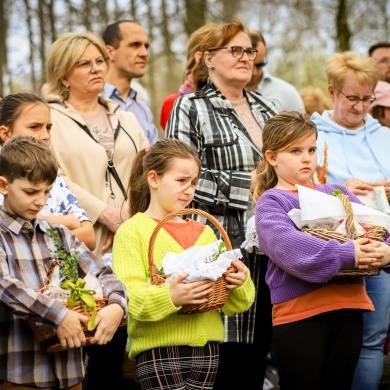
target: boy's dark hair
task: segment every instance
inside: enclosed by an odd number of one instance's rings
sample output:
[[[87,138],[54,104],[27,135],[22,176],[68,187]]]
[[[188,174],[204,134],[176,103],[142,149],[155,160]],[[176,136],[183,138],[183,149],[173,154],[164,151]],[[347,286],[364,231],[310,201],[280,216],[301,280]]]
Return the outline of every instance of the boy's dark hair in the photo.
[[[114,47],[112,48],[118,49],[118,48],[123,37],[122,37],[120,29],[120,24],[125,23],[133,23],[138,24],[136,21],[124,19],[125,20],[120,20],[111,24],[106,27],[102,34],[102,38],[106,46],[107,45]]]
[[[373,52],[377,49],[380,48],[390,48],[390,43],[388,42],[379,42],[371,46],[370,47],[368,50],[368,54],[371,58]]]
[[[0,176],[4,176],[10,184],[17,179],[26,179],[35,184],[45,182],[52,184],[57,177],[58,165],[55,157],[49,146],[45,142],[30,136],[20,136],[9,139],[2,147],[0,153]]]

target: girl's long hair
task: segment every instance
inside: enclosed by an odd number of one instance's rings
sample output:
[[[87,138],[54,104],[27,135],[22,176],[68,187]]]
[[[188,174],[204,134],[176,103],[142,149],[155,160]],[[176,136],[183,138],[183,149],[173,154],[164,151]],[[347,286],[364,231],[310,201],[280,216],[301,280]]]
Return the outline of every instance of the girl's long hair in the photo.
[[[255,203],[265,191],[276,186],[279,181],[274,168],[267,160],[265,156],[267,150],[271,151],[275,153],[285,150],[288,146],[315,133],[317,138],[317,130],[315,125],[306,114],[298,111],[285,111],[276,115],[269,119],[263,129],[262,140],[263,138],[263,146],[262,151],[264,159],[259,162],[256,168],[257,181],[253,195]]]
[[[162,176],[168,171],[172,164],[173,159],[177,158],[184,159],[193,159],[198,165],[200,175],[201,163],[195,149],[182,141],[175,139],[162,139],[151,146],[138,152],[133,162],[130,177],[128,189],[129,207],[130,216],[134,215],[138,212],[145,212],[149,206],[151,198],[148,182],[148,172],[155,171],[157,175]]]

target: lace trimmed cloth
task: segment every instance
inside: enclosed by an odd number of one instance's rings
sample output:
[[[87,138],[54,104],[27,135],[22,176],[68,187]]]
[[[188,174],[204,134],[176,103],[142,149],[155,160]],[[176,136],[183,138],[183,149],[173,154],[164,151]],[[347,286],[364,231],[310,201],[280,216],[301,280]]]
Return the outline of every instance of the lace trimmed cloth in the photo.
[[[188,272],[189,276],[183,281],[187,282],[191,282],[209,279],[215,281],[228,269],[232,261],[243,258],[240,249],[235,249],[221,253],[215,260],[215,256],[220,252],[220,245],[223,240],[216,240],[218,241],[205,246],[201,246],[191,247],[179,253],[168,252],[165,256],[162,263],[163,273],[166,274],[171,274],[171,278],[180,273]],[[170,278],[165,281],[169,282]]]
[[[250,253],[256,252],[254,251],[259,248],[258,247],[258,239],[256,229],[255,221],[255,217],[254,215],[248,219],[245,237],[245,241],[241,244],[241,248],[245,250]]]

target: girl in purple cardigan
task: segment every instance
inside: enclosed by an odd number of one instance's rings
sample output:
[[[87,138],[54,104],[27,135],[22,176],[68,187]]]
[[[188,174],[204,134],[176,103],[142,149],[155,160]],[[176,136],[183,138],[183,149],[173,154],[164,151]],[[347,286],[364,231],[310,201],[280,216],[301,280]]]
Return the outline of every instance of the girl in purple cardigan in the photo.
[[[280,389],[317,390],[334,388],[350,390],[353,375],[360,351],[362,339],[362,313],[368,310],[373,311],[374,307],[366,292],[363,278],[354,276],[335,277],[340,269],[357,267],[361,268],[386,266],[390,261],[390,247],[385,243],[365,238],[361,238],[343,243],[334,240],[326,241],[300,231],[287,214],[290,210],[300,208],[296,184],[303,185],[331,195],[336,187],[346,194],[352,202],[360,203],[357,197],[340,185],[330,185],[314,184],[312,180],[317,164],[316,149],[317,129],[305,114],[291,111],[279,114],[268,120],[263,130],[263,159],[257,167],[258,180],[253,198],[257,201],[255,213],[256,227],[260,248],[270,259],[266,279],[271,291],[274,349],[279,375]],[[390,242],[389,234],[386,242]]]

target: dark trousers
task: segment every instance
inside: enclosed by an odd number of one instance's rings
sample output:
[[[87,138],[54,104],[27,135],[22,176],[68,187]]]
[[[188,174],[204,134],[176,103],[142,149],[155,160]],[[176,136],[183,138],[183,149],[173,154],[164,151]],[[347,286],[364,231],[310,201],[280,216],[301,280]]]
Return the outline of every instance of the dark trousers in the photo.
[[[83,382],[83,390],[121,390],[123,379],[123,366],[127,337],[127,329],[125,328],[117,331],[111,341],[105,345],[91,345],[84,348],[84,352],[88,357],[88,361],[86,371],[86,375]]]
[[[250,261],[260,261],[260,274],[258,275],[255,306],[256,304],[256,311],[254,331],[254,343],[250,344],[230,342],[220,344],[220,353],[218,370],[216,379],[213,390],[239,389],[252,390],[261,390],[263,386],[267,364],[267,356],[271,349],[272,329],[272,308],[269,288],[265,282],[265,274],[267,270],[268,259],[264,256],[254,259],[252,254],[248,254]]]
[[[362,312],[358,310],[349,310],[345,309],[325,313],[303,320],[281,325],[275,326],[273,330],[273,344],[279,377],[279,385],[281,390],[327,390],[331,389],[344,390],[350,390],[354,372],[359,356],[362,340]]]

